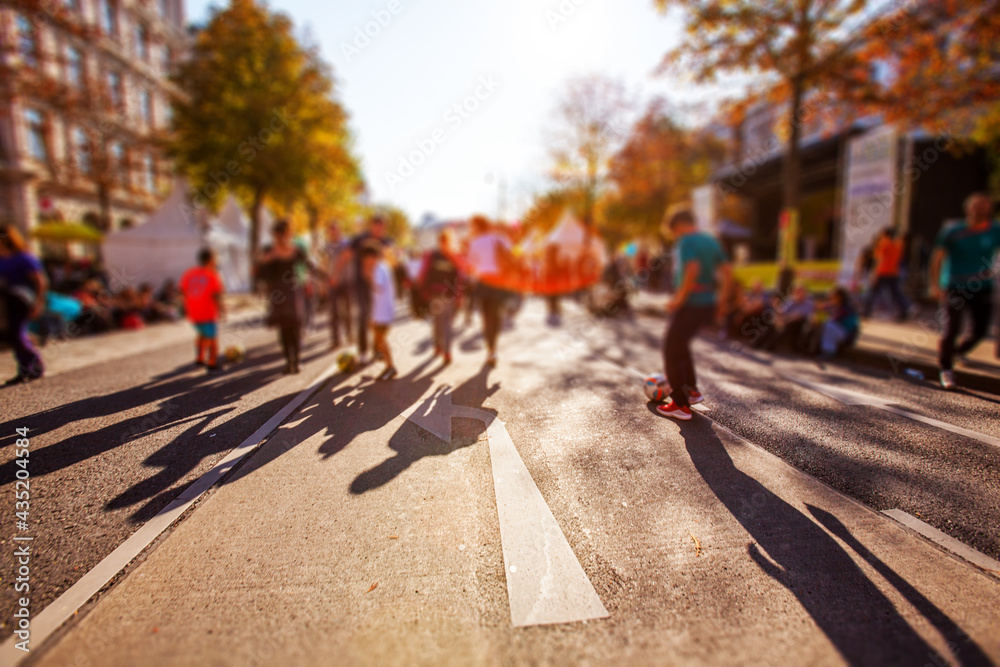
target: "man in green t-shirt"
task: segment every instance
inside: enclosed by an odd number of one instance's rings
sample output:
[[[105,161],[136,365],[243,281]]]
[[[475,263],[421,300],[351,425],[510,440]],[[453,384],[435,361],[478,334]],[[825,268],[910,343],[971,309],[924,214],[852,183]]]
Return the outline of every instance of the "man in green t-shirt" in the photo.
[[[681,420],[692,419],[690,406],[704,401],[702,394],[697,390],[695,369],[689,343],[700,328],[711,324],[717,319],[719,304],[718,296],[720,284],[724,290],[731,277],[731,270],[722,247],[712,235],[697,230],[693,216],[689,211],[681,211],[671,217],[669,227],[675,238],[675,284],[677,288],[667,309],[673,316],[666,333],[664,345],[664,357],[667,377],[672,389],[670,403],[656,407],[659,414]]]
[[[953,361],[955,354],[963,355],[975,347],[987,333],[992,316],[994,293],[994,258],[1000,246],[1000,223],[992,219],[992,201],[987,193],[974,193],[967,198],[965,204],[966,219],[945,226],[937,237],[931,263],[930,275],[931,295],[941,303],[945,319],[939,350],[940,381],[943,388],[949,390],[954,389]],[[956,340],[963,326],[963,313],[968,313],[972,321],[972,333],[956,346]]]

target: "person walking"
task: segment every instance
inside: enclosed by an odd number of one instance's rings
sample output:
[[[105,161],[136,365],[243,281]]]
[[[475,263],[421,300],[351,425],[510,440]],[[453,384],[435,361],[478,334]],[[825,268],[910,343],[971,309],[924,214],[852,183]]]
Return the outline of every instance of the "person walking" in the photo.
[[[491,367],[496,367],[498,337],[503,324],[501,313],[506,293],[502,286],[504,274],[512,264],[511,245],[506,236],[492,229],[488,220],[480,216],[475,216],[470,222],[470,228],[473,238],[469,245],[467,261],[470,271],[477,281],[477,292],[476,296],[480,303],[483,322],[483,331],[487,347],[487,357],[486,364]]]
[[[438,247],[425,255],[416,283],[422,300],[427,304],[432,320],[435,357],[441,355],[444,365],[449,365],[452,360],[451,351],[453,320],[459,305],[460,296],[459,283],[461,274],[455,251],[453,237],[449,230],[443,230],[438,237]]]
[[[383,257],[385,249],[392,245],[392,241],[387,235],[387,227],[385,218],[380,215],[374,215],[369,222],[368,229],[354,237],[351,241],[351,254],[354,264],[354,271],[357,276],[362,275],[362,266],[364,250],[368,248],[373,248],[378,251],[379,257]],[[366,365],[371,360],[368,356],[368,331],[371,323],[372,296],[370,282],[366,280],[357,280],[356,284],[358,335],[358,350],[361,364]]]
[[[388,340],[388,334],[395,315],[395,283],[392,268],[384,257],[384,250],[369,244],[362,250],[362,277],[368,284],[372,299],[372,311],[373,349],[385,364],[385,370],[376,378],[383,381],[393,379],[397,374]]]
[[[864,312],[865,318],[870,318],[877,298],[884,292],[888,292],[891,300],[897,311],[897,319],[901,322],[906,320],[910,304],[902,290],[901,271],[903,256],[903,241],[896,238],[896,231],[891,228],[885,228],[875,243],[873,251],[873,281],[865,301]]]
[[[286,363],[284,373],[289,374],[300,373],[300,359],[301,343],[305,318],[305,288],[302,280],[303,268],[314,271],[307,254],[301,247],[293,243],[290,225],[286,220],[278,220],[272,227],[273,244],[264,250],[257,263],[256,271],[258,277],[266,286],[266,293],[269,303],[268,325],[278,328],[280,342]]]
[[[954,355],[962,356],[970,351],[984,338],[991,322],[995,289],[994,260],[1000,245],[1000,224],[992,218],[992,202],[989,194],[977,192],[966,198],[964,219],[945,226],[940,232],[935,242],[929,279],[932,297],[941,304],[944,325],[939,347],[940,384],[946,391],[956,388],[953,369]],[[956,344],[964,322],[964,313],[971,319],[972,329],[968,336]]]
[[[215,251],[204,247],[198,254],[198,266],[190,269],[181,277],[180,288],[184,296],[185,313],[197,332],[196,343],[196,365],[205,366],[210,373],[221,370],[218,360],[218,320],[223,313],[224,306],[222,300],[224,286],[217,272]]]
[[[700,328],[711,325],[719,315],[718,292],[727,292],[731,276],[731,269],[720,243],[711,235],[697,230],[692,212],[685,210],[674,214],[668,223],[675,240],[675,283],[678,287],[666,310],[673,316],[667,328],[664,343],[664,357],[666,374],[672,390],[670,404],[657,406],[657,412],[661,415],[684,421],[692,419],[690,405],[702,402],[704,398],[697,388],[697,379],[690,347],[691,340]]]
[[[351,250],[350,243],[345,240],[339,225],[333,221],[327,228],[327,243],[326,247],[328,280],[328,291],[330,314],[331,350],[339,348],[342,342],[341,330],[348,344],[352,344],[354,339],[351,323],[352,295],[356,290],[354,264],[350,257]]]
[[[13,351],[17,364],[17,374],[6,381],[4,387],[40,379],[44,374],[45,368],[41,355],[30,339],[28,333],[28,324],[45,312],[48,284],[42,263],[28,251],[26,242],[16,227],[9,225],[0,225],[0,303],[6,312],[6,328],[3,339]]]

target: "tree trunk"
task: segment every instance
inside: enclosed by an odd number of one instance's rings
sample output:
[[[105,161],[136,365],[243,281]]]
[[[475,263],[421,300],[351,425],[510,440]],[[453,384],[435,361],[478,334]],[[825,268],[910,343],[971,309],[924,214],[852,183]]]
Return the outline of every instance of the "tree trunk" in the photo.
[[[776,288],[779,295],[786,295],[790,290],[794,277],[792,266],[794,259],[795,237],[790,238],[798,224],[799,187],[800,181],[800,142],[804,117],[799,114],[804,94],[803,80],[800,76],[792,79],[792,94],[788,120],[790,129],[784,172],[784,222],[788,225],[783,234],[779,232],[779,241],[783,246],[778,249],[782,266],[780,271]]]
[[[250,246],[250,261],[252,266],[255,262],[259,248],[258,243],[265,190],[263,186],[258,186],[254,193],[251,212]]]
[[[798,116],[798,112],[801,106],[804,93],[801,79],[795,79],[792,83],[793,89],[788,121],[790,128],[784,174],[784,208],[788,211],[793,211],[797,209],[799,201],[800,163],[799,145],[802,132],[802,121]]]
[[[110,187],[105,183],[98,182],[97,185],[98,203],[100,212],[100,217],[99,222],[102,232],[107,233],[112,232]]]

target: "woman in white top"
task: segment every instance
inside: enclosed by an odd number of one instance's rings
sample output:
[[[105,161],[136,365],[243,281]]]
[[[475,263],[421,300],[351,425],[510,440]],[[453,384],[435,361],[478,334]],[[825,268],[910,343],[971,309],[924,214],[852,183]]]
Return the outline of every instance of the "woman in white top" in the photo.
[[[364,279],[368,281],[372,296],[372,309],[373,345],[375,353],[381,357],[386,365],[385,370],[378,376],[378,380],[389,380],[397,375],[388,343],[388,332],[395,315],[395,296],[394,279],[391,268],[383,258],[379,248],[370,245],[362,250],[362,268]]]
[[[497,359],[497,341],[502,324],[501,312],[506,296],[506,290],[502,288],[502,275],[511,262],[510,243],[506,236],[490,228],[490,224],[485,218],[478,216],[469,221],[473,238],[469,246],[467,259],[470,271],[478,282],[477,297],[481,305],[484,333],[488,351],[487,364],[495,367]]]

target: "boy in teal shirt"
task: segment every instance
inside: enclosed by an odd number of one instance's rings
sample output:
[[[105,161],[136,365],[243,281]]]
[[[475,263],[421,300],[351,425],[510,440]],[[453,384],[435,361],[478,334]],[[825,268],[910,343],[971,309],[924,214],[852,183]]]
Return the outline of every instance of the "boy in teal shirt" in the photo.
[[[944,226],[937,238],[931,264],[930,282],[932,296],[941,303],[945,318],[939,350],[940,381],[943,388],[949,390],[954,388],[953,360],[956,354],[963,355],[975,347],[987,333],[992,316],[994,293],[993,261],[1000,244],[1000,224],[992,219],[992,201],[987,193],[974,193],[968,197],[965,204],[966,219]],[[971,335],[956,346],[956,340],[963,324],[963,313],[969,313],[973,323]]]
[[[724,285],[730,280],[731,270],[721,246],[713,236],[697,230],[693,216],[689,211],[681,211],[672,216],[669,226],[676,239],[675,251],[676,291],[667,309],[673,316],[666,333],[664,345],[664,358],[667,378],[671,387],[671,403],[656,407],[659,414],[681,420],[692,419],[690,405],[702,402],[703,397],[696,387],[696,375],[689,343],[700,328],[711,325],[717,317],[720,280]]]

